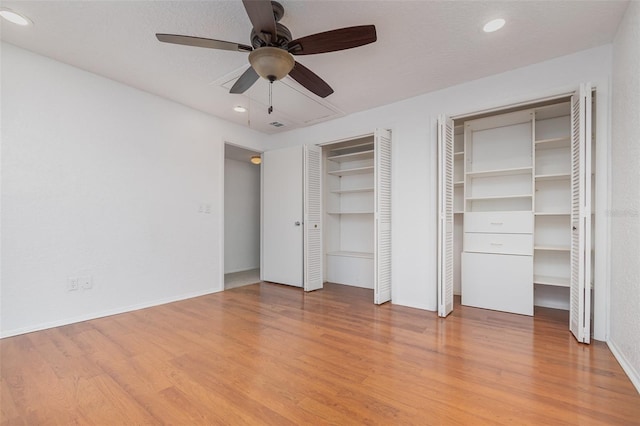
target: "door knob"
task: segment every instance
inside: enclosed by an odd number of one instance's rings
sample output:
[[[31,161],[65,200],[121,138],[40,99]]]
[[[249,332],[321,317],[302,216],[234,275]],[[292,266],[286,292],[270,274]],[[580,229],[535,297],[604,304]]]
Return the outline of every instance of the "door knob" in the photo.
[[[300,226],[301,224],[301,222],[299,221],[297,221],[293,224],[296,226]]]

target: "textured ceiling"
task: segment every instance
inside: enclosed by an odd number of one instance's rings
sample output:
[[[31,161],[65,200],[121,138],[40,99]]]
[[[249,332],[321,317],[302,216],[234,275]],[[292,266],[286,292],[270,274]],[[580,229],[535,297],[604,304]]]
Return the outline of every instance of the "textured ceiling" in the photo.
[[[334,87],[335,93],[323,100],[312,94],[287,77],[273,86],[274,115],[267,115],[268,83],[261,79],[246,95],[230,95],[226,87],[248,66],[246,53],[214,50],[159,43],[153,35],[157,32],[183,34],[249,44],[250,23],[240,1],[186,1],[3,1],[1,5],[27,15],[34,23],[31,28],[2,23],[2,39],[13,44],[245,126],[268,133],[284,131],[394,102],[428,92],[611,42],[627,5],[627,1],[373,1],[281,1],[285,8],[283,22],[291,31],[294,38],[345,26],[375,24],[378,36],[376,43],[351,50],[296,58]],[[503,30],[489,34],[482,33],[483,24],[496,16],[508,20]],[[232,106],[240,104],[249,108],[249,113],[240,114],[232,111]],[[274,120],[286,125],[277,128],[268,124]]]

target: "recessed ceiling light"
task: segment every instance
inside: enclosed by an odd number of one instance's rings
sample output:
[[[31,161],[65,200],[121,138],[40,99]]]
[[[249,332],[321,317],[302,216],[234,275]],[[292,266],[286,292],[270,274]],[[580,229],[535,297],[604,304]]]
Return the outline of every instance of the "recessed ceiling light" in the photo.
[[[241,106],[236,106],[233,108],[235,112],[237,112],[242,113],[247,111],[247,109],[245,107]]]
[[[0,16],[6,20],[15,24],[23,26],[27,26],[33,23],[32,21],[26,17],[20,14],[9,9],[4,8],[0,10]]]
[[[484,32],[492,32],[496,31],[500,29],[504,26],[506,21],[502,18],[498,18],[490,21],[485,24],[483,28]]]

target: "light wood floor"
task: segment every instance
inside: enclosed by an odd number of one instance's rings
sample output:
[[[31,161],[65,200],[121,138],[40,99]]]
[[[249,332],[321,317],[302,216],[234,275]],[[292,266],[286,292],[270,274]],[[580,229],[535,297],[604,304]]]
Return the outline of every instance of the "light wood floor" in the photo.
[[[285,425],[289,424],[482,425],[640,424],[640,397],[605,345],[597,342],[589,346],[577,344],[566,328],[566,313],[550,310],[541,311],[533,318],[459,306],[448,319],[438,319],[434,313],[386,304],[373,306],[371,290],[329,284],[321,291],[305,294],[299,289],[262,283],[171,304],[1,340],[1,421],[3,425],[74,424],[124,425],[143,424],[262,424]]]

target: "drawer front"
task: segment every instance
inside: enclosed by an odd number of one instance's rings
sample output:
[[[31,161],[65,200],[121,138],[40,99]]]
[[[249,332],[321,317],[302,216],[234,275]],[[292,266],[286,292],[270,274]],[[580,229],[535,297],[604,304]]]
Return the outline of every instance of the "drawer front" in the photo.
[[[532,212],[469,212],[464,214],[464,232],[501,233],[517,233],[522,234],[533,233],[534,223],[534,217]]]
[[[488,233],[471,233],[465,232],[463,238],[463,246],[465,252],[506,254],[527,255],[533,255],[533,234],[510,234]]]
[[[533,272],[533,257],[508,255],[473,253],[463,253],[461,258],[462,264],[461,272],[462,276],[461,282],[462,304],[464,305],[528,315],[533,315],[534,297]]]

